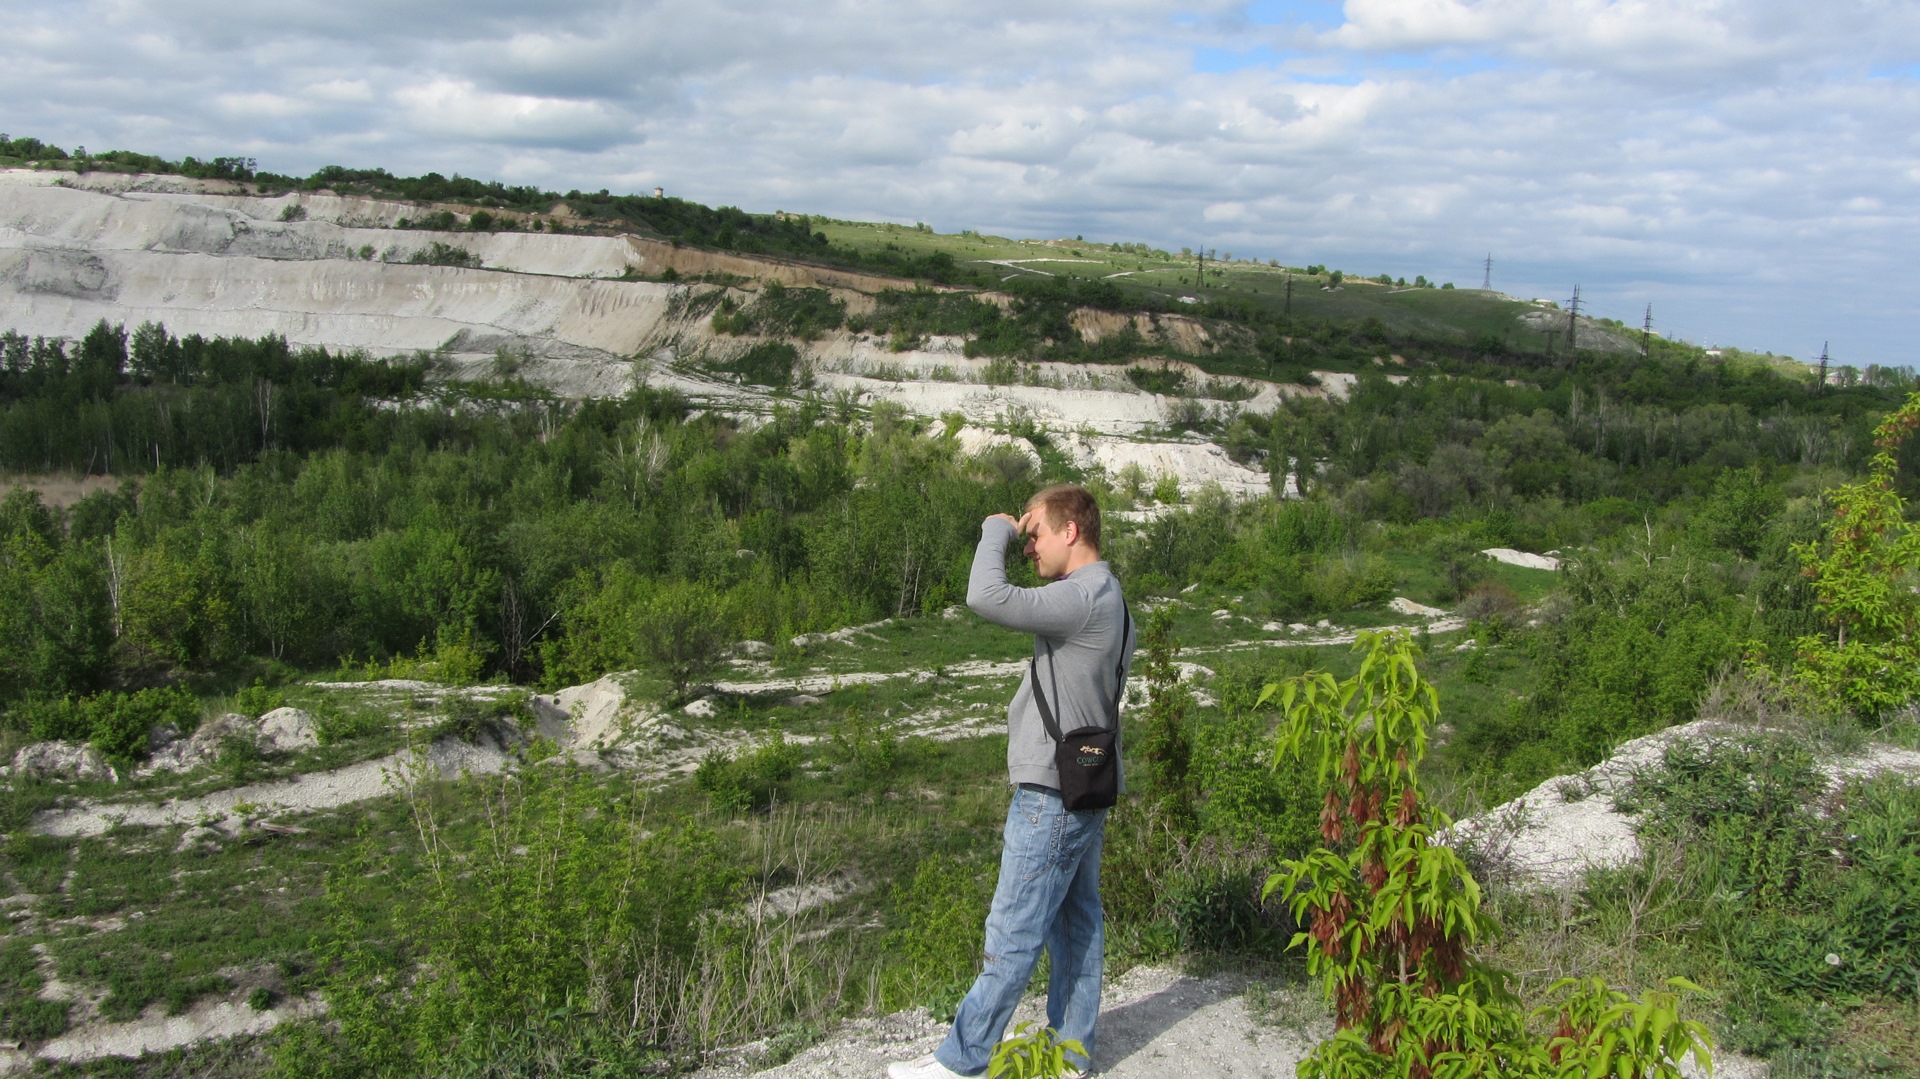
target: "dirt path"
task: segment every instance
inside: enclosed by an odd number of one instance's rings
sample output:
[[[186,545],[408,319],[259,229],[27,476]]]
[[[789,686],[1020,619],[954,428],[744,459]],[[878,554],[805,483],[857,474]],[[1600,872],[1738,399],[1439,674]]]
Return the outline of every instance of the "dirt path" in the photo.
[[[410,750],[333,770],[228,789],[196,797],[172,799],[160,803],[89,801],[70,808],[46,811],[34,818],[28,828],[39,834],[68,838],[96,836],[118,826],[157,827],[198,824],[223,827],[234,832],[247,817],[273,816],[280,812],[315,812],[392,793],[405,777],[426,770],[437,776],[496,773],[505,766],[507,754],[496,748],[442,740],[423,755]]]
[[[1323,1005],[1299,993],[1276,996],[1274,1009],[1250,1007],[1247,979],[1232,975],[1195,977],[1162,967],[1139,967],[1112,982],[1104,995],[1095,1065],[1102,1076],[1125,1079],[1292,1079],[1296,1062],[1330,1028]],[[912,1059],[933,1051],[945,1035],[945,1024],[935,1023],[923,1008],[881,1017],[849,1021],[822,1042],[780,1066],[758,1072],[744,1062],[712,1067],[695,1074],[699,1079],[882,1079],[888,1061]],[[1014,1023],[1045,1020],[1042,1001],[1030,997],[1016,1013]]]
[[[165,1016],[158,1004],[144,1017],[124,1023],[95,1022],[79,1026],[31,1051],[0,1050],[0,1074],[30,1071],[38,1061],[75,1064],[115,1057],[137,1057],[218,1039],[263,1034],[289,1019],[320,1014],[319,1002],[301,999],[259,1012],[238,1001],[205,1001],[176,1016]]]

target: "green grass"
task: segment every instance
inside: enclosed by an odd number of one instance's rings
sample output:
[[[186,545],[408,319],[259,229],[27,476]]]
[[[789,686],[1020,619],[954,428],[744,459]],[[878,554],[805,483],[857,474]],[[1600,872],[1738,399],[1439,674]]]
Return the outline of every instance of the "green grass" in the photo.
[[[1388,330],[1468,341],[1505,338],[1516,351],[1545,353],[1544,338],[1518,324],[1518,315],[1541,308],[1475,289],[1398,288],[1348,276],[1333,291],[1323,291],[1324,275],[1307,275],[1302,268],[1244,262],[1222,263],[1209,261],[1206,287],[1195,286],[1193,259],[1138,254],[1096,242],[1027,240],[967,233],[937,233],[895,224],[830,221],[816,224],[836,244],[867,250],[893,247],[918,257],[943,252],[969,268],[989,270],[1004,278],[1035,276],[1031,271],[982,265],[993,260],[1050,259],[1069,260],[1027,263],[1031,269],[1062,277],[1107,280],[1128,297],[1181,307],[1180,298],[1242,301],[1308,318],[1358,322],[1376,318]],[[1202,360],[1209,373],[1257,373],[1254,369],[1215,371]]]

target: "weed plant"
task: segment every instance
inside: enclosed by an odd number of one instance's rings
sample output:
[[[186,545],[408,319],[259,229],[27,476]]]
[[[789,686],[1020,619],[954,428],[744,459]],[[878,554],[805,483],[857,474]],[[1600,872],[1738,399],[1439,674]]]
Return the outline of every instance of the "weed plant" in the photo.
[[[1852,782],[1831,796],[1806,747],[1778,735],[1702,746],[1674,746],[1658,768],[1633,784],[1626,803],[1644,813],[1643,833],[1656,851],[1679,851],[1685,872],[1662,871],[1658,855],[1618,878],[1629,891],[1655,889],[1666,925],[1697,927],[1666,942],[1665,951],[1690,961],[1721,990],[1731,1045],[1766,1055],[1872,1058],[1846,1039],[1845,1013],[1880,1002],[1912,1004],[1920,989],[1920,791],[1896,776]],[[1602,894],[1595,907],[1620,907]],[[1913,1069],[1920,1061],[1910,1056],[1899,1065]]]

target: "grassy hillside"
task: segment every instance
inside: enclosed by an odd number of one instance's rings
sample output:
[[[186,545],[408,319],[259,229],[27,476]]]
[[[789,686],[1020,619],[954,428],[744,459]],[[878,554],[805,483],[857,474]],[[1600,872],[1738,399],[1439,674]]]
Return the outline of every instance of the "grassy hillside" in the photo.
[[[1287,912],[1258,898],[1266,873],[1313,847],[1324,793],[1306,763],[1270,754],[1278,717],[1261,686],[1309,670],[1354,674],[1354,631],[1413,622],[1400,598],[1447,609],[1413,633],[1444,709],[1424,772],[1437,809],[1473,814],[1736,697],[1796,745],[1677,757],[1625,798],[1661,808],[1643,859],[1565,895],[1495,894],[1504,921],[1482,951],[1509,960],[1529,1001],[1556,975],[1595,976],[1635,990],[1684,974],[1715,994],[1692,1006],[1736,1047],[1775,1058],[1783,1075],[1890,1075],[1917,1062],[1912,911],[1920,900],[1920,808],[1898,784],[1825,789],[1808,755],[1918,738],[1911,705],[1854,709],[1786,691],[1807,640],[1834,632],[1799,552],[1831,540],[1832,490],[1868,466],[1878,424],[1913,388],[1903,371],[1827,389],[1762,356],[1708,357],[1682,346],[1547,358],[1511,327],[1533,307],[1466,289],[1398,287],[1246,263],[1190,265],[1143,248],[1015,240],[361,170],[275,178],[229,162],[89,159],[277,189],[334,187],[430,202],[448,230],[541,228],[567,202],[566,230],[633,230],[692,245],[905,274],[871,298],[728,277],[671,290],[716,332],[754,342],[734,365],[768,406],[749,420],[645,385],[612,399],[566,402],[523,383],[507,361],[482,381],[450,381],[430,356],[383,362],[255,337],[211,340],[104,322],[75,342],[0,334],[0,649],[0,760],[53,739],[93,748],[121,781],[10,775],[0,785],[0,872],[12,914],[0,930],[0,1038],[35,1048],[86,1023],[323,999],[332,1015],[231,1047],[73,1069],[124,1075],[569,1075],[684,1071],[710,1049],[763,1039],[776,1060],[845,1015],[916,1005],[949,1008],[972,970],[1004,805],[1003,708],[1030,645],[960,610],[980,520],[1059,480],[1085,483],[1109,517],[1104,547],[1149,633],[1127,744],[1140,749],[1139,797],[1115,815],[1106,866],[1113,962],[1233,963],[1275,980],[1296,979]],[[1003,414],[999,448],[968,455],[950,423],[811,389],[795,376],[804,347],[854,331],[904,346],[951,334],[1013,382],[1033,359],[1109,364],[1162,354],[1257,378],[1353,369],[1351,392],[1210,401],[1157,437],[1201,440],[1302,498],[1239,498],[1082,463],[1033,415]],[[286,704],[316,716],[318,747],[280,751],[237,737],[184,775],[140,775],[156,716],[190,729]],[[408,747],[507,767],[503,777],[441,778],[324,811],[275,811],[267,785],[304,773],[422,769]],[[606,677],[622,687],[627,725],[602,752],[539,725],[532,696]],[[1089,335],[1075,329],[1085,310],[1193,320],[1208,336]],[[1920,494],[1920,452],[1908,445],[1888,465],[1887,498]],[[1514,568],[1481,553],[1504,547],[1560,554],[1560,570]],[[1897,563],[1876,593],[1907,604],[1910,565]],[[171,799],[186,815],[160,823],[117,816]],[[1142,368],[1131,384],[1193,393]]]
[[[1408,363],[1482,361],[1530,366],[1567,353],[1563,319],[1552,321],[1556,306],[1440,283],[1357,270],[1343,274],[1322,265],[1292,266],[1153,248],[1146,244],[1007,238],[966,230],[948,235],[920,226],[835,220],[793,212],[759,214],[678,199],[573,190],[564,193],[457,176],[399,177],[384,170],[327,166],[304,178],[259,171],[251,158],[173,161],[133,150],[83,154],[25,137],[0,140],[0,166],[177,174],[267,192],[326,190],[406,199],[437,209],[412,221],[415,227],[473,230],[549,229],[631,233],[696,247],[850,268],[938,285],[998,290],[1051,281],[1078,303],[1115,310],[1193,314],[1325,344],[1328,338],[1353,339],[1351,350],[1317,350],[1315,362],[1347,370],[1395,354]],[[1608,320],[1581,320],[1586,345],[1633,352],[1641,345],[1638,331]],[[1792,376],[1806,371],[1781,357],[1727,350],[1720,362],[1772,364]],[[1657,355],[1680,360],[1706,360],[1704,349],[1655,337],[1651,344]]]

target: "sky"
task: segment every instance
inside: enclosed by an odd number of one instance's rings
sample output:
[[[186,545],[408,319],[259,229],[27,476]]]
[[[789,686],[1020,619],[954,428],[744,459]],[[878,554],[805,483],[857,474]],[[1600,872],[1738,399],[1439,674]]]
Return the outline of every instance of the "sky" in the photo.
[[[1479,286],[1488,255],[1495,289],[1565,302],[1578,285],[1584,310],[1638,325],[1650,303],[1656,329],[1685,340],[1816,358],[1826,342],[1839,363],[1920,365],[1911,340],[1920,236],[1920,4],[1910,0],[1186,0],[902,1],[580,0],[565,5],[407,0],[10,0],[0,8],[0,130],[60,144],[184,156],[251,155],[267,170],[300,175],[327,164],[474,176],[560,190],[666,191],[699,202],[1035,237],[1135,242]]]

